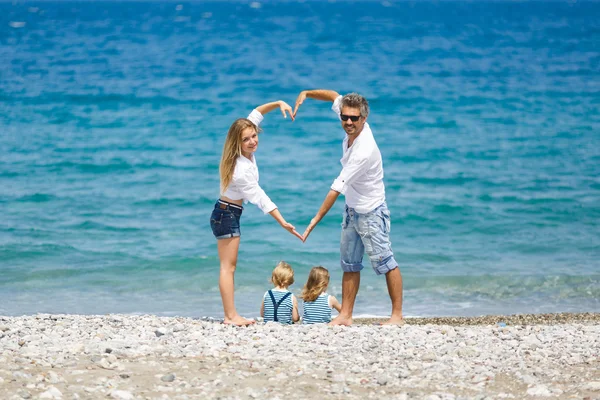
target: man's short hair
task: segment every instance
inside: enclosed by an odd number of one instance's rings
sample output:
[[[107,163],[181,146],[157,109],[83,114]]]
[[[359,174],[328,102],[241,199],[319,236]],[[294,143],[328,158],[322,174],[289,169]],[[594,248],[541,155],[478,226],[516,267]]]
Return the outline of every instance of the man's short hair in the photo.
[[[356,108],[360,109],[360,115],[363,117],[367,117],[369,113],[369,105],[367,100],[361,95],[357,93],[350,93],[345,95],[344,95],[341,101],[341,108],[346,107]]]

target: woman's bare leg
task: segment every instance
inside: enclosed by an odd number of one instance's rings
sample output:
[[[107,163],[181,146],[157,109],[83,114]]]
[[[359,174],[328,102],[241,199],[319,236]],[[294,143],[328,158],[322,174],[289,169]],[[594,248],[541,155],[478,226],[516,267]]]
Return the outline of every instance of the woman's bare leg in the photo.
[[[224,324],[232,324],[240,326],[252,324],[254,321],[248,320],[240,316],[235,309],[234,296],[234,277],[237,261],[240,237],[233,237],[233,238],[217,240],[218,248],[218,253],[220,261],[220,268],[219,285],[224,311]]]

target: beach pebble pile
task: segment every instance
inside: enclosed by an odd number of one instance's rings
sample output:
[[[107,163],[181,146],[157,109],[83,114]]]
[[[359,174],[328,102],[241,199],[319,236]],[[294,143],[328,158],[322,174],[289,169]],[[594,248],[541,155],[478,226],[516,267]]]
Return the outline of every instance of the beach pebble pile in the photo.
[[[243,328],[227,326],[215,321],[170,317],[110,315],[106,316],[38,315],[21,317],[0,317],[0,399],[195,399],[374,398],[408,399],[565,398],[600,398],[600,325],[596,323],[580,323],[507,326],[503,324],[473,326],[427,325],[330,327],[325,325],[285,326],[274,323],[261,323]]]

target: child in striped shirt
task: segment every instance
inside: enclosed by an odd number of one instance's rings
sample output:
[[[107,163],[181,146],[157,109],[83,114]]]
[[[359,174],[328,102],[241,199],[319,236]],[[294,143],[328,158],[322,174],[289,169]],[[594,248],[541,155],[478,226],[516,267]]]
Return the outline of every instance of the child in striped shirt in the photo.
[[[341,305],[335,297],[327,294],[326,292],[329,282],[330,276],[327,269],[320,266],[316,266],[311,269],[307,282],[302,291],[301,297],[304,301],[304,309],[302,323],[304,324],[327,323],[331,321],[331,311],[334,307],[339,313],[341,309]]]
[[[288,290],[289,286],[294,283],[294,272],[292,268],[288,263],[282,261],[277,264],[272,273],[271,281],[275,287],[265,292],[261,306],[260,314],[266,322],[274,321],[284,324],[290,324],[299,321],[298,304],[296,297]]]

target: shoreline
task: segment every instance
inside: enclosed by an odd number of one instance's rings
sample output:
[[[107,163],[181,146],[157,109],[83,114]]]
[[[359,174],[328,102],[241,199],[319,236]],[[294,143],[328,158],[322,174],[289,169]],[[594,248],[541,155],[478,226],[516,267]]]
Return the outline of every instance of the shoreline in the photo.
[[[560,312],[556,313],[536,313],[514,314],[494,314],[475,316],[436,316],[420,317],[414,316],[404,317],[405,325],[433,325],[466,326],[491,325],[502,323],[508,326],[513,325],[539,325],[581,323],[600,323],[600,312]],[[72,316],[77,317],[105,317],[116,316],[124,318],[151,317],[161,318],[184,319],[195,321],[202,321],[218,323],[222,322],[222,318],[210,317],[195,317],[171,315],[167,316],[146,313],[132,314],[109,313],[105,314],[81,314],[59,313],[37,313],[35,314],[11,315],[0,315],[0,321],[17,318],[59,318]],[[379,324],[387,320],[389,316],[359,316],[353,318],[353,325],[360,325]],[[243,317],[253,320],[260,324],[264,323],[261,318],[245,316]],[[301,322],[292,324],[301,326]]]
[[[0,317],[0,399],[116,399],[127,400],[166,399],[254,399],[258,398],[339,399],[445,399],[600,398],[600,313],[560,313],[555,314],[466,317],[409,318],[403,326],[376,326],[371,318],[359,319],[352,327],[330,327],[326,325],[306,325],[286,326],[275,323],[261,323],[241,328],[225,325],[214,320],[144,315],[112,315],[94,316],[41,314],[17,317]]]
[[[488,315],[471,317],[455,316],[423,317],[406,317],[404,322],[408,325],[439,325],[462,326],[492,325],[502,323],[508,326],[513,325],[540,325],[578,323],[600,323],[600,313],[589,312],[577,313],[564,312],[564,313],[524,314],[498,315]],[[388,318],[384,317],[364,317],[353,320],[358,324],[370,324],[383,322]]]

